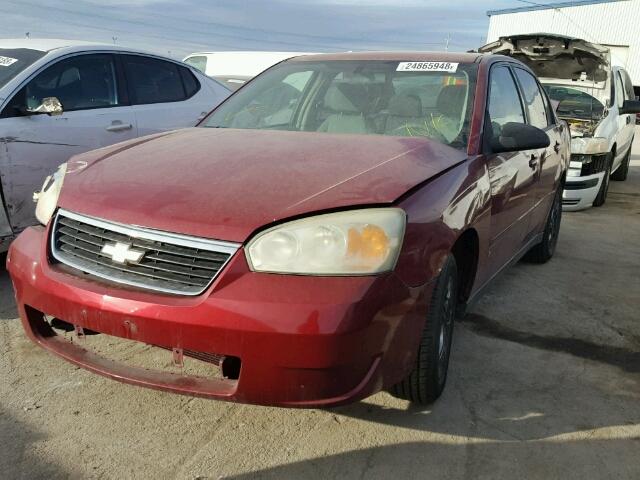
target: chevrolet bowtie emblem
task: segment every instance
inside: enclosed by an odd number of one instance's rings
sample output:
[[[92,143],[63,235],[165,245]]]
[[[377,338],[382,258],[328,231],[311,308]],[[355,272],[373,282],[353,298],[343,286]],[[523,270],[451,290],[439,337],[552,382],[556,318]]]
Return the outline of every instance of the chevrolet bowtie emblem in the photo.
[[[122,264],[139,264],[145,253],[144,251],[132,249],[130,244],[118,242],[105,244],[101,250],[101,252],[111,257],[114,262]]]

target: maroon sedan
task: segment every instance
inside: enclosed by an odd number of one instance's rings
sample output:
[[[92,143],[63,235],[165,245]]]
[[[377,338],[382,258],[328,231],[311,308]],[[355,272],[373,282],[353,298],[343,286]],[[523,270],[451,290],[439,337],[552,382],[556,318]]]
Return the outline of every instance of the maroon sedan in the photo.
[[[528,68],[514,59],[491,55],[414,53],[352,53],[298,57],[278,64],[245,85],[208,116],[198,127],[141,138],[74,157],[48,179],[38,197],[37,214],[42,225],[25,230],[12,246],[7,261],[24,327],[31,339],[45,349],[91,371],[132,384],[211,398],[281,406],[327,406],[351,402],[385,389],[417,403],[430,403],[442,393],[447,374],[454,320],[500,271],[526,254],[532,261],[545,262],[553,255],[561,219],[561,197],[569,155],[569,129],[557,119],[541,86]],[[111,347],[94,350],[88,334],[107,335],[112,346],[125,342],[159,351],[161,361],[136,365],[113,357]],[[198,375],[185,372],[188,362],[199,362]],[[169,373],[166,359],[178,366]]]

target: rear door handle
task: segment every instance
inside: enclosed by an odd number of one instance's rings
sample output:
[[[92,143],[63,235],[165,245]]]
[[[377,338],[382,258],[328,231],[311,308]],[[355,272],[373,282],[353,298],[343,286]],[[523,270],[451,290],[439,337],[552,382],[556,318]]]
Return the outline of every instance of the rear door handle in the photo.
[[[631,116],[627,116],[626,120],[626,124],[630,124],[631,122]]]
[[[123,123],[117,120],[112,122],[113,123],[109,126],[105,129],[110,132],[118,132],[127,130],[132,129],[132,124],[128,123]]]
[[[535,154],[531,154],[529,161],[529,166],[533,169],[535,169],[537,167],[538,163],[538,156]]]
[[[555,153],[559,153],[560,151],[560,144],[557,140],[553,148],[555,152]]]

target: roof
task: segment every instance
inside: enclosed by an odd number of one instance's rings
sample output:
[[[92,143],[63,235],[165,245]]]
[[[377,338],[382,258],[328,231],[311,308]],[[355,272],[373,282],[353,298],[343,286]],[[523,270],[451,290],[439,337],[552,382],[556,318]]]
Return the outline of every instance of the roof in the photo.
[[[492,16],[504,14],[516,13],[540,10],[556,9],[561,8],[574,7],[597,4],[612,3],[622,1],[628,1],[626,0],[578,0],[574,1],[569,1],[543,4],[539,4],[528,6],[504,9],[486,11],[488,16]]]
[[[305,55],[292,58],[290,61],[322,61],[345,60],[368,60],[373,61],[377,60],[400,61],[433,61],[444,62],[473,63],[477,61],[481,54],[475,53],[432,52],[417,51],[403,52],[395,52],[354,52]]]
[[[60,39],[33,39],[21,38],[19,39],[0,39],[0,48],[25,48],[47,52],[53,50],[66,47],[85,46],[95,46],[101,44],[83,41]]]
[[[97,50],[119,51],[144,54],[161,57],[162,55],[134,48],[118,45],[85,41],[61,39],[50,39],[42,38],[33,39],[21,38],[19,39],[0,39],[0,48],[7,48],[18,49],[22,48],[48,52],[64,49],[68,52],[79,52],[86,49]]]

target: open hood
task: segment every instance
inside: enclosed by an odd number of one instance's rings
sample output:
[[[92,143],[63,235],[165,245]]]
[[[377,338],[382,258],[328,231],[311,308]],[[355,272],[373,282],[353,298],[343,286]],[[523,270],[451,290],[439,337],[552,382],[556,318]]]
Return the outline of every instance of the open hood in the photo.
[[[576,38],[544,33],[505,36],[480,48],[478,52],[506,55],[520,60],[531,68],[539,78],[587,82],[593,86],[602,88],[607,84],[610,61],[610,50],[602,45],[595,44]]]

